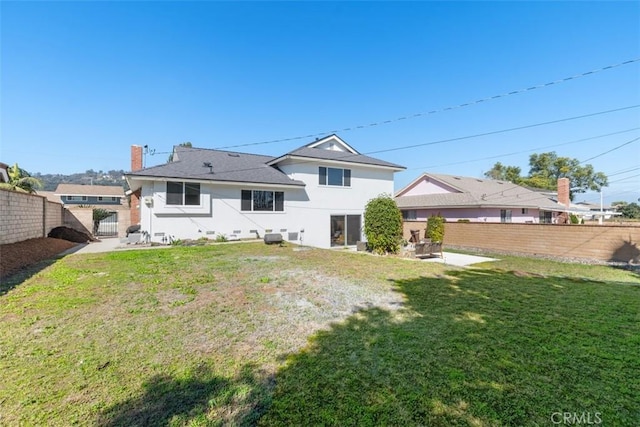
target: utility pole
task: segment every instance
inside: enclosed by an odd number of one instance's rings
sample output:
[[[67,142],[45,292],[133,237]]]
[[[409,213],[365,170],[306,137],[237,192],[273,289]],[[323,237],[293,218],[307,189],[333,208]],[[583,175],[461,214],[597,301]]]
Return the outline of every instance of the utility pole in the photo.
[[[601,187],[600,194],[600,214],[598,223],[601,225],[603,224],[603,216],[604,218],[603,209],[603,190]]]

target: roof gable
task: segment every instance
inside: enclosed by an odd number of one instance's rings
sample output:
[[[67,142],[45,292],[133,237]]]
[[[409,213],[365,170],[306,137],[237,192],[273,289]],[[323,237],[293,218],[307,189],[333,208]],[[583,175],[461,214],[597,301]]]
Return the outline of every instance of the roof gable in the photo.
[[[312,143],[307,145],[306,147],[311,148],[323,149],[333,151],[348,152],[352,154],[359,154],[354,148],[350,146],[335,134],[329,136],[321,139],[319,139]]]
[[[335,135],[332,135],[301,147],[292,151],[269,162],[270,165],[277,165],[282,162],[287,161],[301,162],[326,161],[343,163],[348,164],[357,164],[376,167],[390,168],[396,171],[404,170],[405,167],[361,154],[347,144]]]

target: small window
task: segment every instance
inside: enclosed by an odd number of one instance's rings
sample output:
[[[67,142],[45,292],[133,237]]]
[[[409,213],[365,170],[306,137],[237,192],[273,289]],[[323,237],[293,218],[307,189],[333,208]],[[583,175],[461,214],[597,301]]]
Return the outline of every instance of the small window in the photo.
[[[196,206],[200,205],[200,183],[185,183],[185,196],[184,203],[185,205]]]
[[[551,224],[552,222],[552,212],[550,211],[540,211],[539,216],[539,222],[543,224]]]
[[[414,210],[405,210],[407,211],[402,211],[402,215],[404,220],[416,220],[417,216],[416,211]]]
[[[325,167],[319,167],[319,184],[322,185],[326,185],[327,179],[327,168]]]
[[[322,185],[351,187],[351,170],[347,169],[335,168],[319,167],[319,184]]]
[[[280,192],[257,190],[241,190],[241,211],[264,211],[268,212],[279,211],[284,211],[284,192]]]
[[[521,214],[522,213],[524,215],[528,214],[529,212],[528,213],[528,208],[522,208]]]
[[[167,181],[166,205],[185,205],[196,206],[200,205],[200,183],[188,183]]]
[[[252,194],[251,190],[242,190],[241,193],[241,210],[244,211],[250,211],[252,207]]]
[[[253,211],[274,211],[274,193],[271,191],[253,191]]]
[[[97,197],[98,201],[103,201],[103,197],[101,196],[99,196]]]

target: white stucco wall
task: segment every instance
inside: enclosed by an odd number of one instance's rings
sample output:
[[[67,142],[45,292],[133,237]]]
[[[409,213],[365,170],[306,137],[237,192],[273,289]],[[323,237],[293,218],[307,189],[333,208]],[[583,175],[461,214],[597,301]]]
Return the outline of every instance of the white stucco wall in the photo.
[[[312,162],[306,163],[298,162],[280,165],[280,169],[293,179],[305,182],[307,186],[298,188],[254,185],[202,184],[200,206],[166,206],[166,183],[161,181],[144,183],[141,193],[141,228],[150,234],[152,242],[164,242],[163,238],[170,236],[175,239],[197,239],[201,237],[215,238],[219,233],[228,236],[235,234],[239,238],[256,238],[255,229],[261,238],[268,231],[281,233],[286,241],[290,232],[298,232],[298,238],[295,242],[317,247],[330,248],[330,215],[361,215],[362,225],[365,205],[371,199],[383,193],[393,194],[393,171],[368,167],[348,167],[351,171],[351,187],[322,186],[318,182],[318,166],[338,167],[337,165]],[[251,212],[241,211],[241,190],[263,190],[284,191],[284,212]],[[149,196],[154,202],[147,203]]]
[[[333,164],[319,162],[299,163],[285,164],[280,165],[280,169],[293,179],[307,183],[305,188],[309,201],[303,200],[292,201],[288,206],[288,212],[299,226],[304,229],[304,243],[313,246],[326,248],[330,247],[330,215],[361,215],[361,225],[364,226],[364,210],[367,202],[381,194],[386,193],[392,196],[394,187],[393,178],[393,171],[362,166],[340,166]],[[318,171],[319,166],[332,167],[342,167],[351,169],[351,187],[324,186],[319,184]],[[361,238],[364,239],[361,230]]]

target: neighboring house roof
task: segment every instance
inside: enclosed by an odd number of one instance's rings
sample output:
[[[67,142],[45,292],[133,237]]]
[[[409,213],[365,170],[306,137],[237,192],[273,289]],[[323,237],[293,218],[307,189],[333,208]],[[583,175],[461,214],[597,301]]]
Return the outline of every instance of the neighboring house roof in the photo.
[[[366,165],[387,167],[396,170],[404,170],[405,167],[361,154],[347,144],[334,134],[294,150],[273,160],[268,164],[275,165],[283,161],[292,159],[303,160],[308,159],[333,161]],[[319,148],[317,147],[329,141],[333,141],[332,142],[343,147],[343,150],[334,150]]]
[[[61,200],[60,196],[54,193],[56,192],[52,191],[42,191],[38,190],[36,194],[40,196],[46,197],[49,202],[63,203],[61,201]]]
[[[601,209],[604,211],[610,211],[614,210],[614,208],[610,206],[602,206],[602,208],[600,204],[591,203],[583,201],[584,202],[578,202],[574,204],[578,206],[587,209],[591,211],[600,211]]]
[[[544,195],[509,182],[503,181],[439,174],[429,174],[425,173],[397,193],[396,200],[398,207],[402,209],[439,208],[462,208],[466,207],[479,208],[537,208],[558,211],[564,211],[564,207],[554,202]],[[425,180],[434,181],[450,187],[452,191],[433,194],[426,194],[402,196],[418,182]]]
[[[173,153],[173,160],[169,163],[128,173],[127,176],[134,178],[189,179],[201,181],[251,183],[296,186],[305,186],[303,182],[291,179],[279,169],[266,165],[274,157],[268,156],[218,150],[176,146]]]
[[[124,189],[120,186],[85,185],[73,184],[59,184],[54,193],[54,194],[60,196],[95,196],[118,197],[124,197]]]

